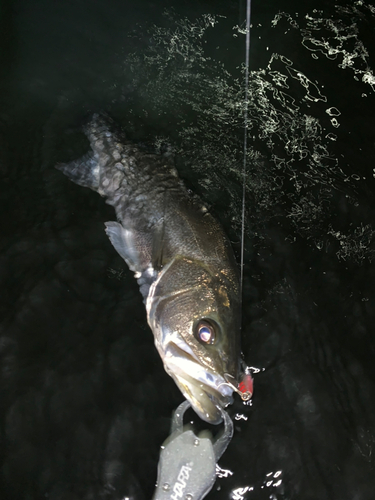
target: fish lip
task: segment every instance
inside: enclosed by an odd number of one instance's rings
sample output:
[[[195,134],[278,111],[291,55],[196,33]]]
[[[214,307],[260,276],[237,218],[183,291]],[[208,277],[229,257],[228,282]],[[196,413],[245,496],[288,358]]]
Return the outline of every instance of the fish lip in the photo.
[[[220,423],[222,419],[221,413],[217,406],[224,408],[233,402],[233,390],[226,381],[223,375],[212,371],[211,369],[201,364],[198,358],[187,344],[183,342],[178,342],[170,341],[166,347],[164,361],[167,371],[175,381],[186,398],[189,400],[197,414],[204,420],[211,423]]]

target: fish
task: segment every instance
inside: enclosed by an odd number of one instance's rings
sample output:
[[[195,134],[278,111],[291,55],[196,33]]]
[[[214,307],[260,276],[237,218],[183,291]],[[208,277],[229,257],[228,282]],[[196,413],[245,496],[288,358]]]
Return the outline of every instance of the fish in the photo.
[[[216,425],[222,421],[220,407],[224,408],[233,402],[233,392],[238,392],[241,371],[240,334],[241,295],[238,266],[230,242],[219,223],[211,214],[199,197],[188,190],[176,171],[174,155],[170,152],[157,153],[127,139],[125,132],[105,113],[96,113],[82,129],[90,143],[90,151],[79,159],[66,163],[57,163],[56,168],[77,184],[98,192],[115,211],[117,220],[105,223],[105,230],[113,246],[136,276],[145,305],[148,323],[153,333],[155,344],[166,370],[201,419]]]

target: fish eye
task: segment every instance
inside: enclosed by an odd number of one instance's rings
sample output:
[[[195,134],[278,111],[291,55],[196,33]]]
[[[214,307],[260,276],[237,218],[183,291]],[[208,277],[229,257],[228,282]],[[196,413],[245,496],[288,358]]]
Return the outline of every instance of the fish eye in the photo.
[[[195,331],[195,335],[198,341],[203,344],[213,344],[215,341],[215,329],[214,327],[209,321],[205,320],[200,320],[196,327]]]

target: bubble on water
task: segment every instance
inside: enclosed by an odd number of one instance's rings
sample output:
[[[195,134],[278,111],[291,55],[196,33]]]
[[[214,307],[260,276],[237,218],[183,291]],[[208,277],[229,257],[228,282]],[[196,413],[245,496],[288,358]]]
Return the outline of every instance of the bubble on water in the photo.
[[[282,53],[272,52],[264,68],[250,73],[249,79],[247,172],[246,179],[246,234],[251,234],[253,244],[266,237],[262,229],[268,220],[282,216],[290,222],[293,232],[287,241],[294,242],[297,235],[311,242],[317,249],[324,249],[330,241],[340,245],[337,255],[339,259],[371,257],[370,245],[373,232],[369,225],[364,235],[359,231],[338,240],[331,218],[339,191],[355,195],[355,182],[332,147],[340,141],[338,116],[345,117],[325,93],[325,84]],[[237,67],[237,74],[231,74],[220,60],[220,52],[216,60],[207,49],[210,30],[215,30],[223,18],[211,15],[202,16],[195,20],[179,19],[171,12],[167,12],[168,27],[153,26],[148,32],[149,42],[145,51],[131,54],[125,62],[126,71],[130,71],[137,93],[147,102],[148,120],[154,116],[157,124],[173,119],[175,133],[172,139],[158,135],[155,146],[173,141],[173,150],[181,163],[199,179],[198,192],[210,203],[219,205],[239,238],[241,222],[244,103],[244,66]],[[333,66],[352,72],[366,84],[374,85],[373,74],[368,62],[368,53],[360,37],[354,7],[345,12],[340,11],[340,19],[324,18],[322,11],[315,10],[304,17],[282,13],[277,14],[271,22],[278,35],[285,32],[285,25],[300,35],[302,47],[317,56],[325,56]],[[233,30],[239,38],[245,36],[244,26],[234,26]],[[359,8],[373,15],[371,8],[365,4]],[[323,124],[324,110],[329,117]],[[353,238],[360,238],[355,246]]]
[[[375,250],[371,247],[375,237],[375,231],[369,224],[365,225],[360,225],[349,232],[335,231],[331,226],[328,232],[331,235],[339,242],[340,248],[336,253],[339,259],[344,261],[349,260],[353,260],[358,263],[361,263],[366,258],[371,261],[374,257]]]

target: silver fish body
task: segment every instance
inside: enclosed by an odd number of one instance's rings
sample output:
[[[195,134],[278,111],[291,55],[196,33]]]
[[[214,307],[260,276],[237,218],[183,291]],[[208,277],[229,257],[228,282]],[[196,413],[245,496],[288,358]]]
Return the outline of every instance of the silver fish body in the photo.
[[[155,343],[166,370],[203,420],[213,423],[222,421],[217,405],[224,407],[231,402],[233,389],[227,382],[230,380],[237,384],[240,360],[239,332],[240,328],[240,299],[238,271],[231,246],[220,225],[196,196],[190,194],[178,177],[172,157],[166,154],[150,154],[128,141],[120,130],[116,131],[111,118],[95,114],[84,130],[90,142],[91,151],[80,159],[56,167],[76,183],[99,192],[115,210],[118,222],[106,222],[106,231],[112,244],[135,274],[145,301],[148,321],[155,338]]]

